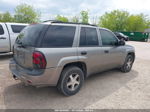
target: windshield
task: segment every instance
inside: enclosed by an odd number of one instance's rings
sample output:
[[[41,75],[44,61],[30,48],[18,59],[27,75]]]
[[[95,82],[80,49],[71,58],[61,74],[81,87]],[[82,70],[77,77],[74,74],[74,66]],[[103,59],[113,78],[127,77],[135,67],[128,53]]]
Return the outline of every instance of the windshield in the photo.
[[[36,25],[31,25],[24,28],[20,33],[17,38],[16,42],[17,44],[21,44],[25,46],[35,46],[36,42],[39,38],[43,28],[44,28],[45,24],[34,24]]]

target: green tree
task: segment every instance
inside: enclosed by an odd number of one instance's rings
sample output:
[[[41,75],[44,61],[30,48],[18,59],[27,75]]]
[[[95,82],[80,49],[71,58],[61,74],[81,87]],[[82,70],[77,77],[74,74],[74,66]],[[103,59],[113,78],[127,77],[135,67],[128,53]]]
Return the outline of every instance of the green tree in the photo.
[[[81,19],[82,23],[88,23],[89,18],[89,14],[88,11],[82,11],[80,12],[81,16]]]
[[[3,14],[0,13],[0,22],[4,21],[3,20],[2,17],[3,19]]]
[[[68,22],[68,18],[63,16],[57,15],[55,19],[59,21],[66,22]]]
[[[14,18],[16,22],[25,23],[29,23],[38,22],[39,21],[40,13],[35,10],[31,5],[23,4],[19,5],[15,8],[15,13]]]
[[[10,13],[8,12],[7,12],[3,14],[3,22],[13,22],[14,20]]]
[[[71,22],[78,23],[79,23],[79,18],[76,16],[74,16],[71,21]]]
[[[0,21],[3,22],[13,22],[15,20],[13,18],[9,12],[4,12],[6,13],[0,14]]]
[[[148,20],[146,15],[142,14],[139,14],[135,15],[131,15],[128,19],[127,27],[127,31],[138,31],[142,32],[147,28],[148,28],[150,23],[149,20]]]
[[[115,10],[113,11],[112,11],[109,13],[106,12],[102,17],[101,15],[99,22],[99,26],[107,28],[113,31],[126,31],[127,23],[128,23],[129,13],[125,11]]]

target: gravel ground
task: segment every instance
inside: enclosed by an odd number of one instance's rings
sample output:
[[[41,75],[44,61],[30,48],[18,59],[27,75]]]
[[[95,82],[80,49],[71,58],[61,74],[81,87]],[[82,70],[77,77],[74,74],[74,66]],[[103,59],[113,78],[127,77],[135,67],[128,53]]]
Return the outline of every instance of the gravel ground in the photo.
[[[150,43],[138,42],[128,42],[127,44],[133,45],[136,50],[136,59],[132,71],[129,73],[124,74],[117,70],[113,70],[95,75],[87,79],[84,85],[81,90],[77,95],[70,97],[65,97],[59,93],[55,87],[51,87],[37,88],[29,86],[25,86],[19,81],[15,81],[12,77],[9,71],[8,66],[9,60],[11,56],[0,57],[0,108],[3,109],[46,109],[102,109],[150,109]]]

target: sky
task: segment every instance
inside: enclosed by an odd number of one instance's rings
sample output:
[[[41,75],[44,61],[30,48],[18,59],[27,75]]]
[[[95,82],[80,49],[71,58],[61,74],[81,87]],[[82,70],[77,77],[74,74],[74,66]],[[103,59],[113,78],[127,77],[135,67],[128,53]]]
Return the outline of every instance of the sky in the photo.
[[[14,14],[14,10],[17,5],[24,3],[28,4],[33,6],[36,10],[41,12],[41,20],[46,20],[51,19],[57,15],[57,14],[62,15],[69,17],[77,15],[79,15],[80,11],[83,10],[88,10],[90,15],[91,16],[95,17],[99,17],[100,16],[106,12],[109,12],[116,9],[127,11],[131,13],[132,14],[136,14],[143,13],[147,15],[150,15],[150,0],[0,0],[0,13],[2,13],[8,11],[12,14]]]

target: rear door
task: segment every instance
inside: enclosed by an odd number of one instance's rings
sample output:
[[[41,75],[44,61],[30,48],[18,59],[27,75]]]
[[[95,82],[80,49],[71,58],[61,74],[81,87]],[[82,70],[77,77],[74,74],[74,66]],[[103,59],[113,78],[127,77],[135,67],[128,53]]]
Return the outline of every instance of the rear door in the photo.
[[[103,60],[100,60],[100,52],[101,52],[100,50],[98,34],[97,28],[95,27],[85,26],[87,27],[81,27],[80,32],[79,44],[78,51],[79,60],[85,62],[87,67],[87,72],[88,74],[86,75],[92,75],[90,74],[96,73],[101,70],[99,70],[99,65],[98,67],[99,63]]]
[[[0,23],[0,53],[9,52],[10,50],[10,43],[8,31],[6,25],[4,23]]]

